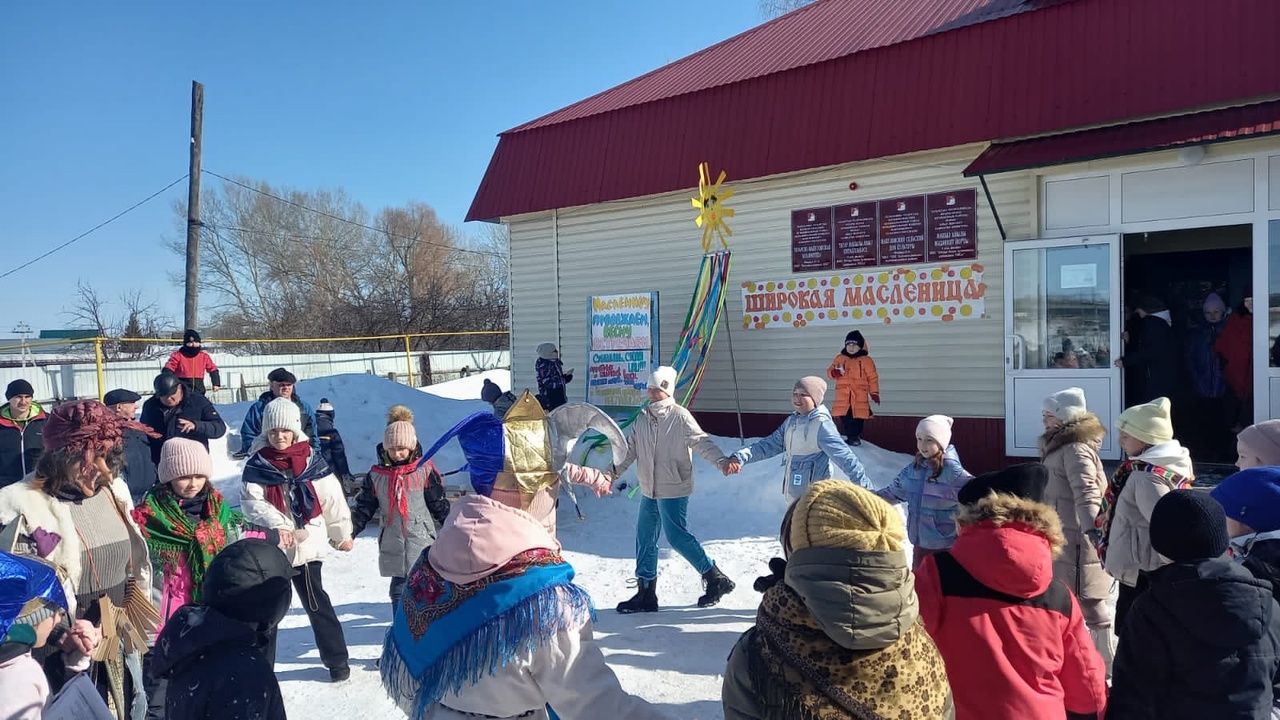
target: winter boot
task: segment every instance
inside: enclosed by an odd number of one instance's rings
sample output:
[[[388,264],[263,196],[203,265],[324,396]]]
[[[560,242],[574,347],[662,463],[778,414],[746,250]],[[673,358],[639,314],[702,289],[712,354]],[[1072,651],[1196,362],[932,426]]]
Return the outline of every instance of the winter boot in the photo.
[[[637,579],[638,592],[631,598],[617,605],[616,611],[621,614],[628,614],[646,612],[656,612],[658,608],[658,601],[656,595],[656,580],[649,580]]]
[[[722,597],[735,590],[735,584],[715,566],[714,566],[702,576],[706,593],[698,599],[698,606],[704,608],[716,605]]]
[[[330,677],[332,682],[342,682],[348,680],[350,676],[350,668],[348,664],[340,666],[329,668]]]

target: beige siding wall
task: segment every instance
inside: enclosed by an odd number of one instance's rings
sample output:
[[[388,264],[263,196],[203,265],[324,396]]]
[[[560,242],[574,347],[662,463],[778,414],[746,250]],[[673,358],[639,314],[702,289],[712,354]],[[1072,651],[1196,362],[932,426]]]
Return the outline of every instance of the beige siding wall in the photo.
[[[511,332],[513,387],[517,389],[528,387],[536,390],[536,380],[534,374],[535,348],[540,342],[556,341],[556,257],[554,220],[551,214],[541,216],[510,224],[511,275],[510,280],[511,304]]]
[[[704,385],[694,407],[704,411],[731,411],[735,408],[728,335],[731,331],[742,406],[744,412],[786,412],[793,380],[806,374],[822,374],[849,329],[862,329],[882,377],[883,414],[920,415],[938,412],[967,417],[1002,417],[1004,413],[1002,361],[1003,251],[995,221],[979,188],[979,260],[985,267],[987,317],[950,323],[880,324],[753,330],[741,329],[741,281],[798,277],[790,272],[790,210],[979,186],[960,173],[982,147],[974,146],[853,164],[749,182],[729,183],[738,192],[729,204],[738,212],[732,223],[733,266],[727,319],[715,341]],[[669,358],[688,307],[701,256],[700,231],[694,226],[689,191],[565,210],[558,212],[559,304],[553,302],[555,283],[547,263],[555,257],[550,213],[506,219],[512,228],[513,359],[517,386],[532,382],[533,345],[554,331],[554,313],[559,312],[561,346],[566,366],[585,371],[587,346],[586,303],[590,295],[657,290],[660,294],[662,359]],[[1010,238],[1030,238],[1033,229],[1032,184],[1024,175],[990,180],[992,193]],[[585,396],[581,379],[571,386],[571,399]],[[852,180],[859,184],[856,193],[847,188]]]

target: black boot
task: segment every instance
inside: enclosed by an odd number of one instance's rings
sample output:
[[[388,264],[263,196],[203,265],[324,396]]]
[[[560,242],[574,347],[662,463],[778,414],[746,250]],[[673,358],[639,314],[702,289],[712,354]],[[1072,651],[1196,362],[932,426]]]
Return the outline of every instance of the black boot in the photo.
[[[710,570],[703,575],[704,585],[706,593],[698,599],[698,607],[710,607],[716,605],[722,597],[735,590],[735,584],[714,565]]]
[[[619,604],[616,609],[619,614],[628,614],[646,612],[656,612],[658,608],[658,601],[656,595],[656,580],[648,580],[638,579],[638,589],[636,594],[631,598]]]

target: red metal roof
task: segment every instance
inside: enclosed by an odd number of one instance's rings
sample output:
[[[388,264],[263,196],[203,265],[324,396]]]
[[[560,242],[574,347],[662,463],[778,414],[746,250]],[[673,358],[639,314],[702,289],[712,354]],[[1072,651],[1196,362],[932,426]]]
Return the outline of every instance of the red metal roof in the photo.
[[[770,44],[751,45],[757,54],[785,56],[809,63],[776,71],[753,65],[762,75],[699,85],[688,75],[664,68],[671,87],[647,100],[615,90],[502,135],[466,219],[484,220],[689,188],[697,164],[704,160],[738,180],[973,142],[1033,136],[1275,96],[1280,89],[1280,49],[1273,32],[1280,24],[1280,3],[1273,0],[1072,0],[1032,6],[1008,0],[969,7],[932,34],[913,37],[942,21],[941,17],[867,37],[865,49],[841,56],[833,49],[808,55],[797,48],[822,35],[829,20],[794,27]],[[857,6],[869,0],[825,0],[787,18],[823,18],[836,7]],[[898,36],[912,39],[874,47]]]
[[[963,171],[966,176],[982,175],[1083,161],[1196,144],[1203,144],[1280,133],[1280,100],[1257,104],[1223,109],[1026,140],[993,144]]]
[[[1030,8],[1025,0],[818,0],[813,3],[632,80],[508,131],[513,132],[536,128],[754,78],[908,40],[974,16],[977,11],[989,8],[1015,12]]]

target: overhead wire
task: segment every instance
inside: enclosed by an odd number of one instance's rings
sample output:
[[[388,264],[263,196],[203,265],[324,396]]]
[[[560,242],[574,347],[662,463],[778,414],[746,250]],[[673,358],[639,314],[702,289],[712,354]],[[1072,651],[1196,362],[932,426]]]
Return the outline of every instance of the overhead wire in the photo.
[[[207,169],[201,169],[204,173],[228,183],[297,208],[306,211],[357,227],[383,234],[389,237],[460,252],[507,259],[507,255],[500,252],[476,250],[424,240],[420,238],[408,237],[393,233],[386,229],[370,225],[326,211],[314,208],[236,180]],[[279,231],[266,231],[222,226],[223,229],[271,236],[276,235]],[[276,236],[303,239],[320,240],[328,238],[310,237],[292,234]]]
[[[0,275],[0,279],[10,276],[66,248],[147,203],[187,178],[187,173],[157,191],[73,238],[22,264]]]

